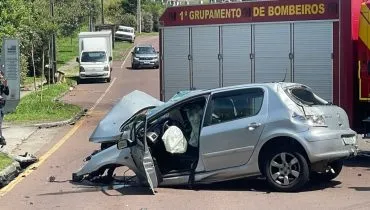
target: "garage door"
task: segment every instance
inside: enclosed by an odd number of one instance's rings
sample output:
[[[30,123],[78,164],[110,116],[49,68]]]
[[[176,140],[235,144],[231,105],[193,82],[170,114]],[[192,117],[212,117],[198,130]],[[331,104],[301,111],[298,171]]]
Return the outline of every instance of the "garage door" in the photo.
[[[219,53],[219,27],[193,27],[192,30],[192,39],[193,75],[193,87],[196,89],[204,89],[215,88],[220,86],[220,80],[219,61],[218,57]]]
[[[282,24],[277,24],[258,24],[254,26],[255,46],[255,82],[271,82],[282,81],[287,73],[285,81],[290,81],[291,69],[291,60],[289,59],[289,55],[291,51],[290,36],[290,24],[286,23]]]
[[[251,25],[241,25],[237,26],[222,26],[222,39],[223,69],[223,86],[235,85],[242,84],[251,83],[251,61],[250,57],[251,51]]]
[[[333,42],[333,22],[317,22],[315,23],[294,23],[294,81],[300,83],[310,86],[318,95],[326,100],[333,101],[333,92],[332,88],[333,80],[333,66],[332,62]]]
[[[190,76],[188,55],[189,55],[189,28],[164,28],[163,31],[163,57],[164,61],[163,65],[164,79],[165,100],[169,99],[175,94],[179,91],[184,89],[190,89]]]

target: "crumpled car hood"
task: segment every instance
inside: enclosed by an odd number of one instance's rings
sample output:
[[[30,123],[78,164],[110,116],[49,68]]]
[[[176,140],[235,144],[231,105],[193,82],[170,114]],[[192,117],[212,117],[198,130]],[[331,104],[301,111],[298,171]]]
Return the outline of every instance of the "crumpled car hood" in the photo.
[[[99,123],[92,134],[89,139],[90,142],[99,143],[117,141],[121,133],[120,130],[121,125],[125,123],[131,119],[135,114],[146,108],[151,107],[155,107],[163,104],[164,103],[155,98],[141,91],[135,90],[122,98],[107,114]]]

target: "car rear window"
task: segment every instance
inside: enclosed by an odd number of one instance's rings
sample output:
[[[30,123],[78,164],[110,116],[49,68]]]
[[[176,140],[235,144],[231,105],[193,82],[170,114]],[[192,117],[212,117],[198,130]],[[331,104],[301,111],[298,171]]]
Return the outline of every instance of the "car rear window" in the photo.
[[[293,96],[294,100],[298,101],[303,104],[306,105],[312,106],[313,105],[325,105],[329,103],[315,95],[310,89],[303,87],[295,87],[293,88],[289,88],[287,92],[289,96],[290,95]]]

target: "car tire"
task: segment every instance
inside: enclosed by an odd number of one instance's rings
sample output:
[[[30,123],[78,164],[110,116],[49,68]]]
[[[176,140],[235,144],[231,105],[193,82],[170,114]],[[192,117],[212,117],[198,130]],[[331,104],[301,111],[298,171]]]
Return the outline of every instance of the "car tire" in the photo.
[[[274,190],[284,192],[292,192],[297,191],[303,187],[309,180],[310,170],[307,161],[303,155],[299,152],[293,149],[285,147],[286,148],[279,148],[268,153],[265,159],[263,167],[264,173],[266,177],[268,183]]]
[[[338,161],[334,161],[328,164],[328,169],[323,172],[312,172],[312,174],[311,175],[313,180],[328,182],[336,178],[340,173],[343,167],[343,161],[341,160],[336,160]],[[334,171],[334,173],[330,170],[333,169]]]
[[[77,84],[83,84],[84,81],[80,78],[77,79]]]
[[[107,80],[106,78],[107,83],[110,83],[111,82],[111,78],[110,76]]]

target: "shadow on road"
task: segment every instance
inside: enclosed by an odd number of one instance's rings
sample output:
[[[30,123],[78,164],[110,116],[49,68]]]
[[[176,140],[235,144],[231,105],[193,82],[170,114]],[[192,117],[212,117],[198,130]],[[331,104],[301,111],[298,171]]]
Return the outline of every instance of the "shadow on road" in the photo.
[[[134,69],[131,67],[126,67],[127,70],[138,71],[150,71],[157,70],[159,69],[149,68],[142,68]]]
[[[56,195],[75,194],[93,192],[101,192],[105,195],[110,196],[114,196],[137,195],[150,195],[152,194],[151,190],[147,187],[143,187],[136,185],[132,185],[124,184],[120,182],[102,183],[94,183],[86,181],[81,182],[79,183],[70,181],[70,183],[76,186],[76,190],[72,190],[66,191],[61,190],[57,192],[55,192],[40,194],[37,196],[52,196]],[[53,181],[58,183],[60,183],[57,181]],[[120,194],[118,194],[114,192],[118,192]]]
[[[370,152],[368,151],[364,151],[360,153],[359,154],[359,155],[353,158],[351,158],[345,161],[344,164],[345,166],[350,167],[358,167],[367,168],[367,170],[370,170]]]
[[[246,179],[231,181],[216,183],[210,184],[196,185],[191,189],[187,186],[183,186],[173,187],[171,188],[180,189],[185,189],[199,191],[205,190],[214,191],[251,191],[269,193],[273,192],[270,186],[269,186],[264,178],[260,178],[256,179]],[[337,188],[337,185],[341,185],[341,182],[337,181],[326,182],[310,181],[305,188],[300,191],[301,192],[317,191],[326,189],[327,188]]]
[[[349,189],[353,189],[357,191],[370,191],[370,187],[349,187]]]

